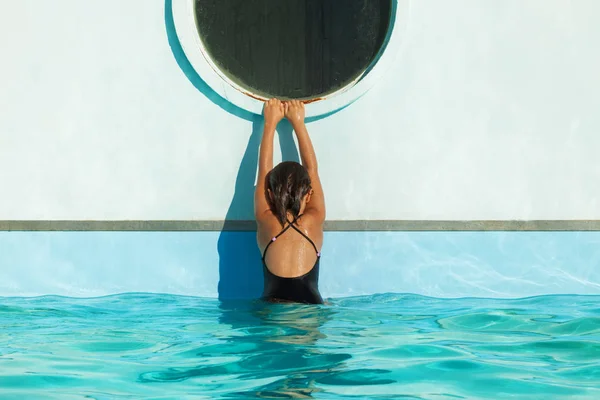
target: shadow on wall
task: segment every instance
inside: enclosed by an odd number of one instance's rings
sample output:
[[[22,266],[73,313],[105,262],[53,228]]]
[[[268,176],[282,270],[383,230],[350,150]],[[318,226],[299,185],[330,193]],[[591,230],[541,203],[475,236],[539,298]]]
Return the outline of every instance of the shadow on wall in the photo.
[[[174,57],[177,63],[190,82],[212,102],[224,110],[231,114],[251,122],[256,115],[240,108],[229,102],[212,89],[198,74],[186,56],[178,38],[176,32],[172,8],[172,0],[165,0],[165,25],[168,41]]]
[[[234,195],[225,218],[224,227],[219,237],[217,246],[219,255],[219,284],[218,289],[219,299],[244,299],[261,297],[263,288],[263,277],[261,255],[256,242],[256,235],[245,232],[236,231],[236,225],[242,220],[254,220],[254,199],[255,185],[260,143],[262,137],[263,123],[263,116],[254,116],[251,135],[240,165],[236,179]],[[285,120],[277,128],[283,160],[300,161],[293,137],[293,131],[289,123]]]

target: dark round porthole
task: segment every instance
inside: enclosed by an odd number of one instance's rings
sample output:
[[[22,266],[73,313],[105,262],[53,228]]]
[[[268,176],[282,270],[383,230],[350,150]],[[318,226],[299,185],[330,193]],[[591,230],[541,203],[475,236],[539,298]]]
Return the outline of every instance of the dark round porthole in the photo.
[[[390,26],[393,6],[391,0],[195,0],[196,25],[207,54],[222,73],[238,85],[261,97],[276,97],[284,99],[311,99],[323,97],[347,86],[363,75],[377,59],[384,47]]]

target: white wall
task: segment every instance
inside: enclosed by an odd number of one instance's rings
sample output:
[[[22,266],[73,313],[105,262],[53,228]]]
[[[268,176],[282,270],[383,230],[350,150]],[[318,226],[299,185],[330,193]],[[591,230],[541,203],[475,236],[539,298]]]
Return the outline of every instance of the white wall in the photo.
[[[354,105],[309,127],[320,159],[330,219],[600,219],[600,163],[597,156],[600,145],[600,2],[593,0],[414,0],[402,52],[387,77]],[[223,219],[233,195],[236,176],[253,124],[227,113],[212,103],[190,83],[174,59],[165,30],[165,5],[163,0],[0,0],[0,219]]]

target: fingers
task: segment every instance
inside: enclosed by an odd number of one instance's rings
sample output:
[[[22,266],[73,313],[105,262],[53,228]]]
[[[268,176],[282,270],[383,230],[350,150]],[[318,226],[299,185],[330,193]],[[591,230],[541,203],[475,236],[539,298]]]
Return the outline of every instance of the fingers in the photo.
[[[264,109],[263,113],[266,121],[277,124],[280,120],[284,118],[286,110],[286,107],[284,103],[277,99],[273,98],[265,101],[264,105]]]
[[[265,101],[265,108],[269,107],[270,108],[274,108],[279,110],[285,113],[294,109],[297,110],[304,110],[305,105],[302,101],[298,100],[291,100],[283,102],[275,98]]]
[[[291,100],[289,103],[290,110],[291,109],[304,111],[305,106],[303,102],[299,100]]]
[[[298,100],[290,100],[283,103],[289,108],[290,107],[295,107],[304,108],[304,104],[302,101]]]

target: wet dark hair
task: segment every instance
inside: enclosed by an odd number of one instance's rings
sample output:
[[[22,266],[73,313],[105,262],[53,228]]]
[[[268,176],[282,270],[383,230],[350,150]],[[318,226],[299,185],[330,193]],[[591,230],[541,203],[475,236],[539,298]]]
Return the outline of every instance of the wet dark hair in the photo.
[[[311,191],[311,182],[309,174],[305,167],[296,162],[288,161],[290,162],[282,162],[269,172],[266,181],[266,189],[270,190],[271,197],[265,189],[265,193],[271,209],[283,227],[287,219],[287,213],[290,212],[295,219],[299,216],[302,199]]]

